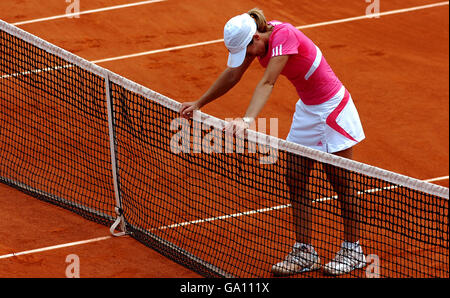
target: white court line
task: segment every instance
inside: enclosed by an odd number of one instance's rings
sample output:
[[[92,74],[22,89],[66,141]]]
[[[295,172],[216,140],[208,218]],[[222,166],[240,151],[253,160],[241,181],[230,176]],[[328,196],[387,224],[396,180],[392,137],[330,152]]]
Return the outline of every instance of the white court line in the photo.
[[[120,5],[101,8],[97,9],[82,11],[75,13],[66,14],[49,17],[41,18],[18,22],[11,24],[17,26],[27,24],[40,22],[58,19],[65,18],[70,18],[75,17],[80,15],[96,13],[100,12],[113,10],[131,7],[149,4],[159,2],[168,1],[166,0],[153,0],[149,1],[145,1],[126,4]]]
[[[355,17],[347,18],[331,21],[323,22],[307,25],[299,26],[295,28],[302,30],[303,29],[312,28],[334,24],[349,22],[366,19],[371,19],[376,16],[384,16],[403,13],[420,10],[436,7],[440,6],[449,5],[449,1],[445,1],[432,4],[419,6],[408,8],[395,10],[384,12],[378,14],[364,15]],[[120,60],[124,59],[155,54],[165,52],[190,48],[223,42],[223,39],[218,39],[209,41],[190,44],[149,51],[126,55],[115,57],[96,60],[91,62],[96,64],[101,63]]]
[[[202,46],[219,43],[223,42],[223,38],[214,40],[184,45],[149,51],[126,55],[96,60],[90,61],[96,64],[113,61],[114,61],[155,54],[165,52],[190,48]],[[332,21],[318,23],[307,25],[299,26],[295,28],[299,29],[304,29],[318,27],[333,24],[355,21],[355,20],[370,19],[373,15],[363,15],[363,16],[348,18]],[[430,8],[440,6],[449,5],[449,1],[445,1],[432,4],[390,11],[380,13],[379,16],[383,16],[408,12],[418,10]],[[0,77],[0,79],[4,79],[21,75],[26,75],[32,73],[43,71],[48,71],[52,70],[51,67],[50,69],[38,70],[27,72],[11,74]],[[145,2],[151,2],[150,0]]]
[[[223,220],[245,216],[277,210],[283,209],[291,207],[291,204],[281,205],[272,207],[268,207],[256,210],[254,210],[216,217],[212,217],[210,218],[191,221],[164,226],[150,230],[150,232],[159,230],[163,230],[171,228],[175,228],[195,224],[209,222],[219,220]],[[371,193],[378,192],[384,190],[389,190],[398,188],[398,186],[391,186],[387,187],[381,188],[376,188],[358,192],[358,196],[364,193]],[[448,180],[450,176],[445,176],[424,180],[422,181],[426,182],[433,182],[437,181]],[[337,196],[330,197],[326,197],[315,200],[313,200],[313,203],[322,202],[337,199]]]
[[[1,76],[0,79],[5,79],[17,77],[32,74],[37,74],[42,72],[53,71],[57,70],[62,69],[73,67],[72,65],[66,65],[62,66],[58,66],[49,68],[30,70],[31,71],[26,71],[19,73],[15,73]]]
[[[306,25],[297,27],[299,29],[304,29],[322,26],[335,24],[348,22],[366,19],[371,19],[377,17],[403,13],[409,12],[426,9],[436,7],[442,6],[449,5],[449,1],[442,1],[444,2],[439,2],[431,4],[402,9],[400,9],[384,12],[378,14],[374,14],[364,15],[356,17],[352,17],[338,20],[319,23],[314,24],[310,25]]]
[[[443,177],[439,177],[430,179],[424,180],[426,182],[430,182],[428,183],[439,181],[445,180],[449,180],[449,176],[441,176]]]
[[[86,240],[74,242],[58,245],[51,246],[42,248],[25,251],[14,253],[12,253],[0,256],[0,259],[4,259],[18,256],[36,253],[64,248],[74,246],[86,244],[105,240],[112,238],[114,236],[104,236],[106,237],[102,237]]]
[[[261,213],[288,208],[291,207],[291,204],[285,204],[287,205],[282,205],[244,212],[216,217],[186,222],[164,226],[150,230],[150,232],[154,231],[180,227],[195,224],[209,222],[218,220],[222,220]],[[106,236],[92,239],[74,242],[58,245],[31,250],[8,254],[0,256],[0,259],[5,259],[17,256],[30,254],[59,249],[74,246],[86,244],[95,242],[107,240],[113,238],[113,236]],[[372,189],[361,192],[358,192],[358,195],[362,193],[368,193],[377,192],[382,190],[391,189],[397,188],[397,186],[392,186],[379,189]],[[424,180],[422,181],[429,182],[433,182],[437,181],[448,180],[450,176],[445,176]],[[319,199],[313,201],[314,203],[326,201],[338,198],[334,196]]]

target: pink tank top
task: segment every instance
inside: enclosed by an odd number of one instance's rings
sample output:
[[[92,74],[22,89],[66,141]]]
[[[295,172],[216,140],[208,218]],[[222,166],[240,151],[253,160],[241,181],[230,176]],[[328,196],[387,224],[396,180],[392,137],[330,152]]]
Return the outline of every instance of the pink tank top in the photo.
[[[266,69],[269,62],[270,58],[285,55],[290,55],[289,60],[281,73],[289,79],[295,87],[300,98],[306,105],[317,105],[325,102],[334,96],[341,88],[342,84],[333,71],[323,56],[319,48],[307,37],[300,31],[290,24],[273,21],[269,23],[275,27],[270,37],[268,51],[265,57],[259,57],[260,64]]]

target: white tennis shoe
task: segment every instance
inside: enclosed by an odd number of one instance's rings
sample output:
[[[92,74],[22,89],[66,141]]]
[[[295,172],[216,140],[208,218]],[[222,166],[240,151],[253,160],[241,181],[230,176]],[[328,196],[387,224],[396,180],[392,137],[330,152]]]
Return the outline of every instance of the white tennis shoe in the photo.
[[[358,243],[352,247],[348,247],[343,243],[340,250],[332,261],[323,266],[324,271],[329,274],[333,275],[337,275],[349,273],[354,270],[363,268],[366,264],[366,260],[361,247]]]
[[[320,259],[317,253],[313,247],[298,243],[295,243],[292,251],[286,256],[285,260],[278,263],[272,266],[271,270],[274,275],[283,276],[295,274],[310,271],[316,270],[320,268]]]

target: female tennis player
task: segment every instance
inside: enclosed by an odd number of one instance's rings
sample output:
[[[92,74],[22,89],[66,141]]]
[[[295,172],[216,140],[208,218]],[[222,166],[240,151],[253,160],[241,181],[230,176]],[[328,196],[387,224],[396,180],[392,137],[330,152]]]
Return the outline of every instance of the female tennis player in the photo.
[[[349,93],[334,73],[317,46],[301,32],[290,24],[276,21],[267,22],[261,10],[253,9],[247,13],[234,17],[227,22],[224,29],[224,42],[229,51],[228,66],[206,93],[196,101],[183,103],[180,112],[181,116],[188,118],[192,117],[194,111],[223,95],[238,83],[250,64],[258,57],[260,64],[267,69],[254,92],[244,118],[231,121],[231,127],[236,130],[249,128],[269,98],[279,75],[285,75],[295,87],[300,98],[297,102],[290,131],[286,140],[351,159],[353,154],[353,146],[365,138],[357,111]],[[274,265],[271,270],[276,275],[287,275],[320,269],[320,259],[311,242],[312,224],[311,196],[304,178],[309,176],[313,165],[311,160],[292,154],[288,157],[288,167],[286,179],[289,188],[297,239],[292,250],[284,260]],[[329,181],[338,195],[344,224],[344,242],[333,260],[323,267],[326,272],[334,275],[347,273],[365,266],[365,257],[359,242],[360,233],[359,204],[350,181],[344,172],[334,167],[324,166]]]

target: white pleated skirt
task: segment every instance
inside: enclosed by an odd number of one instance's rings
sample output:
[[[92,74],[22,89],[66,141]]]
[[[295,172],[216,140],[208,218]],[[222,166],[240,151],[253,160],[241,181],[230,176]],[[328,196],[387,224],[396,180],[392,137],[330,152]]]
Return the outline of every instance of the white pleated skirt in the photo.
[[[330,153],[338,152],[349,148],[362,141],[365,137],[359,115],[349,92],[343,86],[336,95],[324,103],[317,105],[305,105],[300,99],[297,103],[290,131],[286,140],[315,149]]]

